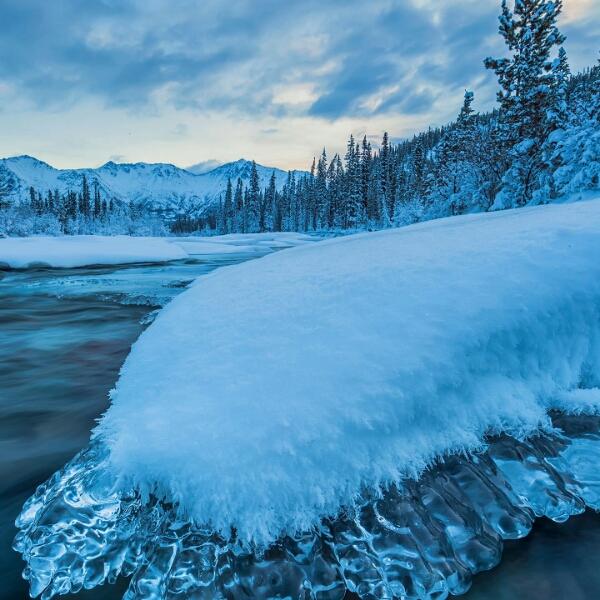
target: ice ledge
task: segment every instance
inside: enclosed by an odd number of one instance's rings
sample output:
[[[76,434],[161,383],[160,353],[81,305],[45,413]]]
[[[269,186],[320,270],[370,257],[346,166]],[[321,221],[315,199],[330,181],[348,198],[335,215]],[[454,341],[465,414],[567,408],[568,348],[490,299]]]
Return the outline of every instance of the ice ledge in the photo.
[[[398,597],[423,600],[439,599],[468,590],[473,574],[494,567],[500,560],[503,539],[518,539],[528,534],[535,518],[545,516],[559,523],[587,509],[600,510],[600,417],[552,414],[555,429],[521,441],[504,435],[487,439],[487,449],[468,455],[450,455],[415,480],[406,480],[377,497],[365,495],[356,507],[298,536],[284,536],[262,553],[244,550],[233,536],[226,540],[209,529],[178,519],[176,507],[160,503],[154,497],[144,501],[136,491],[122,492],[109,474],[106,448],[96,442],[43,485],[27,503],[17,521],[16,550],[22,553],[27,565],[23,575],[30,583],[32,595],[45,599],[115,581],[118,576],[132,577],[124,599],[152,598],[169,600],[231,598],[342,600],[347,590],[364,599]]]

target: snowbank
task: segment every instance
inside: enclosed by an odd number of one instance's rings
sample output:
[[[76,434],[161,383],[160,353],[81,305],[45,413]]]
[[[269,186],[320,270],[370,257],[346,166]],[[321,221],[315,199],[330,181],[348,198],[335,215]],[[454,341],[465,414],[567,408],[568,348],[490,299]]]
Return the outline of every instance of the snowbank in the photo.
[[[548,424],[547,410],[555,405],[576,411],[597,409],[600,394],[572,391],[597,387],[600,370],[600,200],[580,203],[450,218],[390,231],[358,235],[309,245],[219,270],[199,280],[164,309],[135,344],[112,394],[112,404],[95,432],[110,446],[112,470],[126,481],[180,502],[182,511],[225,532],[234,525],[242,539],[266,543],[285,530],[304,529],[353,502],[363,486],[373,488],[415,473],[444,452],[478,447],[487,431],[506,431],[520,437]]]
[[[81,236],[9,238],[0,239],[0,266],[5,265],[10,268],[23,269],[38,266],[46,266],[60,268],[71,268],[92,265],[108,265],[145,262],[150,263],[188,258],[187,254],[183,249],[160,238],[150,238],[119,236]]]
[[[191,256],[202,256],[218,254],[240,254],[256,252],[256,246],[252,245],[248,246],[240,246],[222,243],[213,243],[204,239],[186,240],[181,240],[177,239],[172,241],[172,243],[182,249]]]
[[[109,265],[148,262],[163,262],[196,256],[222,254],[248,254],[292,247],[310,242],[320,241],[318,237],[295,233],[277,232],[278,233],[237,234],[209,237],[194,236],[165,238],[159,237],[100,236],[91,235],[52,237],[42,236],[19,238],[0,238],[0,267],[19,269],[43,266],[59,268],[70,268],[94,265]]]
[[[288,248],[313,242],[320,241],[320,237],[292,232],[271,232],[265,233],[231,234],[205,237],[201,236],[192,236],[172,238],[173,243],[178,245],[191,255],[230,254],[235,254],[261,252],[267,252],[271,250]]]

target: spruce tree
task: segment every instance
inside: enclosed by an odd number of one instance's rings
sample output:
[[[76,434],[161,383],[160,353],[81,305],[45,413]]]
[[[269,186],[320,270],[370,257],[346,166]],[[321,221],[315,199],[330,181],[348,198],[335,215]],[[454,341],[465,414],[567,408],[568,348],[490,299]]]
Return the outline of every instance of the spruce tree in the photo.
[[[37,195],[35,190],[33,186],[30,186],[29,188],[30,204],[31,208],[33,211],[37,211]]]
[[[390,148],[389,144],[388,133],[384,132],[380,153],[379,176],[379,203],[383,220],[384,227],[390,226],[392,222],[392,216],[394,213],[394,209],[393,205],[394,199],[391,194],[391,169]]]
[[[94,208],[93,215],[95,219],[99,219],[102,214],[102,204],[101,199],[98,182],[94,180]]]
[[[291,231],[299,231],[299,226],[300,218],[299,214],[300,210],[297,193],[297,184],[295,174],[290,171],[287,186],[288,184],[288,217],[286,230]]]
[[[269,230],[274,231],[281,231],[281,216],[279,213],[278,201],[276,187],[276,179],[275,172],[273,171],[270,178],[268,187],[264,196],[264,207],[263,211],[265,215],[262,220],[262,226],[261,231]]]
[[[243,212],[244,208],[243,199],[243,184],[240,178],[238,177],[233,195],[233,199],[231,227],[231,232],[236,233],[244,232],[244,217]]]
[[[345,158],[345,172],[344,203],[342,209],[342,227],[346,229],[349,228],[357,228],[363,222],[363,218],[361,196],[361,179],[359,157],[359,150],[355,143],[353,135],[351,135],[348,142]]]
[[[317,165],[315,185],[315,205],[313,208],[313,229],[318,229],[326,226],[328,219],[328,205],[327,180],[327,158],[326,151],[324,148]]]
[[[261,222],[262,219],[260,182],[255,161],[252,161],[250,177],[248,188],[248,200],[246,204],[247,221],[246,228],[247,232],[256,232],[261,230],[262,223]]]
[[[233,199],[233,193],[231,180],[232,179],[228,178],[223,209],[223,233],[227,234],[233,232],[233,216],[234,212]]]
[[[510,58],[486,58],[485,67],[495,71],[502,89],[497,94],[500,107],[498,140],[504,147],[509,157],[508,169],[504,177],[499,206],[523,205],[531,200],[544,167],[542,147],[551,131],[552,124],[547,118],[552,111],[555,98],[553,94],[555,73],[552,68],[551,53],[554,47],[563,43],[564,37],[557,28],[556,21],[562,9],[562,0],[515,0],[513,13],[503,0],[499,30],[510,53]]]
[[[433,184],[428,191],[428,204],[433,216],[443,216],[462,213],[474,202],[473,198],[477,196],[477,184],[474,161],[474,153],[476,142],[476,126],[472,104],[474,97],[473,91],[466,90],[464,97],[463,105],[454,126],[447,128],[441,140],[435,149],[432,175],[433,179]]]
[[[82,182],[80,195],[79,200],[79,209],[80,213],[84,216],[89,216],[90,212],[91,204],[91,197],[89,185],[84,173],[82,177]]]

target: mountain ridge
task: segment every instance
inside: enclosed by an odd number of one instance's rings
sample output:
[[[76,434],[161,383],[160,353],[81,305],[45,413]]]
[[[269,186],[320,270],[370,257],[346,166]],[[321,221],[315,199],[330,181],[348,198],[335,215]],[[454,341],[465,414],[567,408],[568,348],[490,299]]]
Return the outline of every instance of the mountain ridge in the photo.
[[[247,184],[250,174],[252,161],[242,159],[220,165],[205,172],[195,173],[169,163],[118,163],[111,160],[96,168],[58,169],[47,163],[30,155],[21,155],[0,159],[0,183],[6,190],[6,200],[15,203],[29,201],[29,188],[32,187],[42,193],[57,189],[61,193],[80,189],[83,174],[92,186],[97,183],[102,196],[130,204],[135,203],[158,212],[170,212],[201,213],[218,202],[220,195],[224,194],[228,178],[234,185],[238,177]],[[287,172],[280,169],[256,164],[261,186],[266,187],[273,172],[275,174],[277,188],[281,189],[287,180]],[[297,175],[304,171],[293,171]]]

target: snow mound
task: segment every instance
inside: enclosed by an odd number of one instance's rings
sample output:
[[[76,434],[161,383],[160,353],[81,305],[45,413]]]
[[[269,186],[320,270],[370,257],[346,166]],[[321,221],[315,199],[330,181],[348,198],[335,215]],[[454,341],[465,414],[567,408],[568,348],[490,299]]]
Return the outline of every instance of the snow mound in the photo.
[[[175,238],[171,241],[184,249],[189,255],[236,254],[241,254],[261,252],[263,253],[278,249],[283,249],[318,241],[322,238],[304,234],[288,232],[272,232],[270,233],[230,234],[206,237],[200,236],[189,236]]]
[[[196,236],[164,238],[119,236],[104,236],[88,235],[55,237],[41,236],[18,238],[0,238],[0,268],[24,269],[34,267],[71,268],[94,265],[110,265],[134,263],[156,263],[184,259],[195,256],[212,255],[265,253],[272,250],[288,248],[307,243],[319,241],[319,237],[293,233],[277,233],[236,234],[208,237]]]
[[[358,235],[305,246],[220,270],[200,279],[165,308],[135,344],[112,394],[112,404],[94,434],[110,449],[110,470],[125,486],[134,485],[145,495],[153,492],[179,504],[179,511],[228,535],[233,526],[241,540],[268,543],[282,533],[304,530],[355,502],[364,488],[371,490],[419,473],[443,453],[480,448],[485,434],[505,432],[518,438],[550,425],[548,410],[554,407],[573,412],[595,412],[600,405],[599,393],[576,391],[598,387],[600,368],[600,200],[451,218],[390,231]]]
[[[0,266],[5,265],[10,268],[24,269],[36,266],[43,266],[59,268],[70,268],[93,265],[109,265],[133,263],[146,263],[163,262],[187,258],[188,254],[183,249],[160,238],[148,238],[121,236],[90,236],[81,236],[8,238],[0,239]]]

